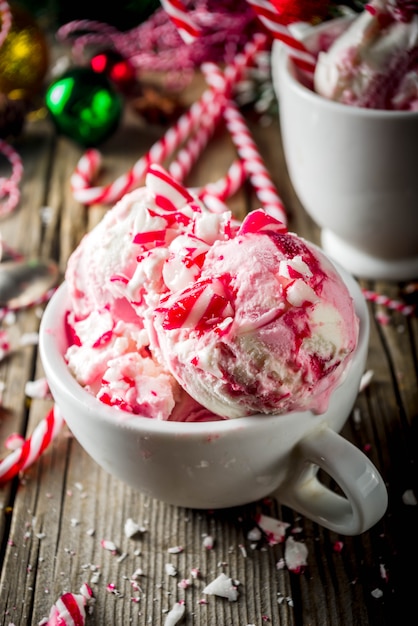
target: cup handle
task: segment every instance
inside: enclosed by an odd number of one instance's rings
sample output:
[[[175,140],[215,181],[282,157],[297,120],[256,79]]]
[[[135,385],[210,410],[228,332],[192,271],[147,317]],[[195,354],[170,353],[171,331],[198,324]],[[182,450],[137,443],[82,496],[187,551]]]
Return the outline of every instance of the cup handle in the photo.
[[[296,465],[296,469],[286,486],[281,502],[328,529],[344,535],[357,535],[367,530],[380,520],[386,510],[388,501],[387,490],[380,474],[368,458],[354,445],[326,425],[322,425],[318,430],[312,432],[298,443],[294,451]],[[321,483],[317,477],[319,467],[333,478],[344,493],[345,497],[336,493]]]

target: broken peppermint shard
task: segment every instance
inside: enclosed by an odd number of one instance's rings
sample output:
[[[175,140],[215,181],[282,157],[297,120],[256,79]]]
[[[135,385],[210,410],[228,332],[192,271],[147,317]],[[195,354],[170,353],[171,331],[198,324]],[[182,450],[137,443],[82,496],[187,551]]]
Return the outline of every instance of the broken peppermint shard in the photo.
[[[214,595],[226,598],[230,601],[236,601],[238,597],[238,591],[231,578],[230,578],[223,573],[221,573],[217,578],[210,583],[203,589],[203,593],[209,595]]]
[[[185,614],[185,606],[183,602],[176,602],[170,611],[167,615],[163,626],[175,626],[182,621]]]
[[[285,537],[286,531],[290,524],[281,521],[281,520],[261,514],[256,517],[256,522],[259,528],[262,530],[271,546],[282,543]]]
[[[290,536],[286,539],[285,546],[285,551],[284,556],[288,570],[298,574],[303,573],[307,565],[307,559],[308,551],[307,546],[303,543],[295,540]]]
[[[86,618],[86,606],[91,606],[94,602],[93,592],[85,582],[80,589],[80,594],[68,593],[63,594],[52,607],[47,621],[41,622],[44,626],[84,626]]]

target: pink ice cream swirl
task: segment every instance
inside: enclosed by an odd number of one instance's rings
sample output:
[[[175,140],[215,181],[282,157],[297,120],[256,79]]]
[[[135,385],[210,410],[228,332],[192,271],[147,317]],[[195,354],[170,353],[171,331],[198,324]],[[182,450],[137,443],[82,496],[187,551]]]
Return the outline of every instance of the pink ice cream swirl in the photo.
[[[314,79],[315,91],[324,97],[349,105],[375,109],[418,111],[418,5],[417,1],[397,0],[373,0],[349,25],[327,48],[319,52]]]
[[[225,241],[217,241],[206,254],[198,280],[182,289],[164,294],[154,314],[155,340],[154,351],[160,354],[174,376],[188,393],[208,409],[224,417],[232,418],[253,414],[273,414],[299,410],[310,410],[320,413],[326,410],[330,395],[342,377],[357,342],[358,324],[351,298],[341,278],[319,251],[296,235],[287,232],[283,224],[259,210],[248,215],[235,237]]]

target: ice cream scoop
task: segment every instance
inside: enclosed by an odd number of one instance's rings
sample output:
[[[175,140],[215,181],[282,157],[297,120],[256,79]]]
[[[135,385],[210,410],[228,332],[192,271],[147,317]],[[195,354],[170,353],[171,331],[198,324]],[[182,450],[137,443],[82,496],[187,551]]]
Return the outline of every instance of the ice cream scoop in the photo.
[[[234,228],[229,211],[219,216],[209,212],[184,188],[168,177],[163,169],[153,166],[146,178],[146,185],[124,196],[82,240],[67,262],[66,277],[72,307],[67,317],[67,332],[70,339],[66,357],[71,372],[83,386],[105,403],[131,413],[157,419],[189,420],[193,414],[195,420],[213,418],[183,391],[162,361],[155,358],[149,347],[153,330],[149,322],[150,314],[168,288],[178,289],[198,277],[203,257],[215,240],[229,238]]]
[[[183,389],[203,405],[215,413],[232,418],[261,413],[276,414],[299,410],[311,410],[320,414],[326,410],[330,395],[340,380],[356,346],[358,331],[358,323],[350,293],[332,265],[319,250],[293,233],[287,232],[283,224],[265,214],[261,209],[247,215],[235,237],[225,241],[216,241],[205,256],[199,277],[184,288],[163,294],[153,316],[157,344],[153,348],[162,358]]]
[[[351,105],[375,109],[418,110],[418,4],[413,2],[394,2],[387,0],[376,0],[367,6],[335,40],[327,49],[319,52],[314,77],[314,87],[316,92],[326,98]]]

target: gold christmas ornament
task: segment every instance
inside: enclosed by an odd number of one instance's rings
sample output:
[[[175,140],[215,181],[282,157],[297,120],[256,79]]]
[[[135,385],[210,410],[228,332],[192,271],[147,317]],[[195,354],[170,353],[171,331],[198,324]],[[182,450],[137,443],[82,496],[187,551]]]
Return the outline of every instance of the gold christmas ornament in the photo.
[[[10,5],[12,21],[10,29],[0,49],[0,91],[13,99],[27,99],[40,92],[49,64],[49,50],[44,34],[34,18],[25,10],[19,7]]]

